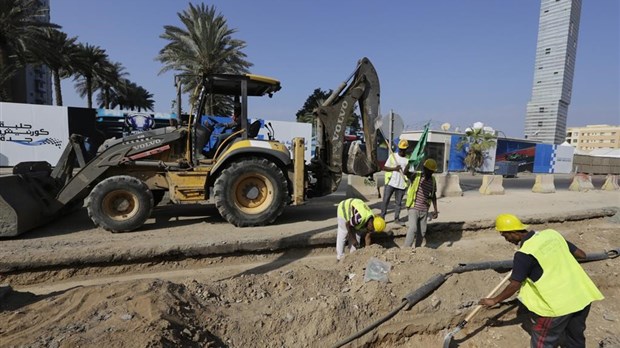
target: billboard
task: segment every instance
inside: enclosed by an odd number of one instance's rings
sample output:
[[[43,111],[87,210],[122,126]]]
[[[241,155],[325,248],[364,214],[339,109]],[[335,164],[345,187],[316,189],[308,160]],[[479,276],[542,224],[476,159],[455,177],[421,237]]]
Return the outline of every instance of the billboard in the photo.
[[[572,170],[574,148],[570,145],[568,146],[545,144],[536,144],[533,172],[536,173],[570,173]]]
[[[12,103],[0,103],[0,166],[13,166],[20,162],[31,161],[46,161],[53,165],[57,163],[69,138],[67,108],[54,106]]]
[[[458,172],[459,171],[466,171],[465,158],[467,154],[468,146],[466,145],[460,150],[457,149],[457,144],[462,140],[462,135],[451,135],[450,140],[450,151],[448,165],[448,171]],[[483,173],[490,173],[494,171],[495,167],[496,158],[493,153],[496,153],[496,146],[483,152],[484,160],[482,166],[476,169]]]
[[[536,153],[536,148],[537,144],[533,142],[499,138],[497,144],[497,149],[495,155],[495,160],[498,162],[502,162],[506,161],[518,163],[518,171],[522,172],[526,171],[533,172],[534,168],[534,160]]]

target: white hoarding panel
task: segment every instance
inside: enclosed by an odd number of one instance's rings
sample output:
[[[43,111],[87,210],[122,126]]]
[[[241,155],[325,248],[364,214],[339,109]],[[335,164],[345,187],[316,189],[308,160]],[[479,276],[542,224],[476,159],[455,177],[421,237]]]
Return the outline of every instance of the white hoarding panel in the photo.
[[[556,148],[554,152],[553,165],[553,173],[571,173],[572,169],[574,149],[572,146],[563,146],[561,145]]]
[[[305,161],[309,162],[311,158],[311,147],[312,125],[308,123],[293,122],[285,121],[277,121],[265,120],[264,125],[260,130],[257,138],[262,139],[268,139],[268,131],[267,129],[270,124],[273,128],[275,140],[285,144],[293,156],[292,141],[294,137],[303,137],[305,140]]]
[[[0,166],[13,166],[19,162],[32,161],[46,161],[55,165],[60,157],[69,138],[67,108],[62,107],[12,103],[0,103]]]

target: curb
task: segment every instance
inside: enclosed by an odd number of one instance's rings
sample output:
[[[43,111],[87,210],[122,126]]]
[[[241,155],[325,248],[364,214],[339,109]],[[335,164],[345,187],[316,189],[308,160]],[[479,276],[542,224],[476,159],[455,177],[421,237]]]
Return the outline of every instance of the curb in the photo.
[[[210,257],[239,254],[252,253],[258,254],[267,252],[280,251],[293,248],[303,248],[335,245],[336,237],[334,232],[330,230],[309,236],[302,234],[275,240],[262,240],[239,243],[228,243],[192,246],[177,246],[133,249],[120,253],[108,253],[76,257],[60,257],[51,261],[42,259],[22,262],[4,263],[0,266],[0,272],[32,271],[52,268],[77,266],[83,267],[104,265],[108,266],[123,263],[138,263],[151,261],[155,258],[170,259],[179,259],[197,257]],[[618,213],[618,208],[612,207],[605,208],[577,211],[562,216],[547,214],[524,216],[521,220],[526,224],[542,224],[593,219],[612,216]],[[454,221],[448,222],[435,222],[428,225],[428,233],[486,230],[494,228],[494,221],[490,220],[463,222]],[[406,227],[391,230],[393,237],[402,237],[406,235]]]

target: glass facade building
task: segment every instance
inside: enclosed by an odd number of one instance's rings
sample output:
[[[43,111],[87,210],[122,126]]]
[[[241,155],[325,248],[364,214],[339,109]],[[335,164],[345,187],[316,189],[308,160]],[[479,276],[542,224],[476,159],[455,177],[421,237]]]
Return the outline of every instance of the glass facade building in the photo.
[[[527,110],[525,122],[525,139],[552,144],[560,144],[565,140],[566,134],[568,108],[571,100],[581,7],[581,0],[541,0],[541,5],[532,93],[531,98],[527,105]]]

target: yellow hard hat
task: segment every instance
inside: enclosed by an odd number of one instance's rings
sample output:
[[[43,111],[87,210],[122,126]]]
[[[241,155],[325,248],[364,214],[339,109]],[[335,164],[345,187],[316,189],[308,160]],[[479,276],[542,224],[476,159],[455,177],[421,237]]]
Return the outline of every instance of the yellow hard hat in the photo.
[[[437,170],[437,164],[435,160],[431,158],[424,160],[423,166],[428,169],[434,172]]]
[[[496,230],[501,233],[504,232],[508,232],[525,230],[529,227],[523,224],[515,215],[509,214],[501,214],[496,217],[496,221],[495,226]]]
[[[376,232],[380,232],[384,231],[385,227],[386,227],[386,223],[384,219],[381,216],[377,215],[378,216],[374,216],[373,223],[374,231]]]
[[[401,149],[407,149],[409,145],[408,141],[404,139],[401,139],[398,144],[398,148]]]

